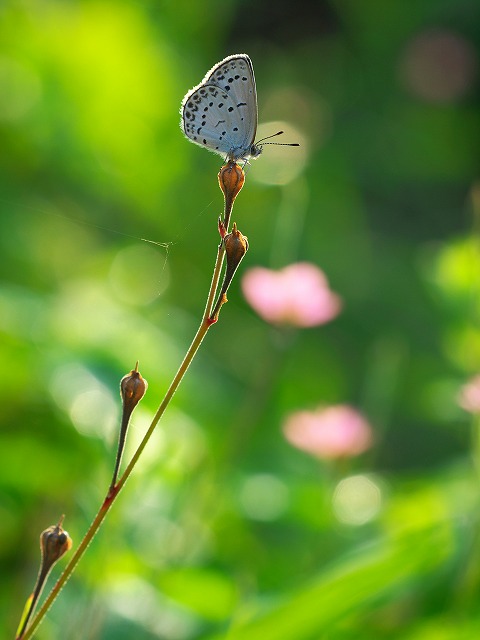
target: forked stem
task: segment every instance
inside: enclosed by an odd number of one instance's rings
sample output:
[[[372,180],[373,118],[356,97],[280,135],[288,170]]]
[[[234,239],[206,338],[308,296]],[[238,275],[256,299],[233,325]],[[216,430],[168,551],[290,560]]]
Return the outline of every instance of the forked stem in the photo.
[[[218,320],[218,310],[212,317],[212,312],[225,254],[225,247],[222,236],[218,249],[210,287],[204,312],[200,325],[184,358],[171,383],[145,435],[125,470],[116,484],[110,487],[103,503],[81,542],[42,605],[26,630],[17,640],[30,640],[62,588],[70,577],[91,541],[96,534],[112,505],[131,474],[139,458],[146,446],[154,430],[188,369],[200,346],[208,330]],[[220,186],[225,196],[225,205],[223,223],[224,232],[228,231],[228,225],[234,200],[243,185],[244,177],[243,172],[238,165],[225,165],[219,173]],[[226,177],[222,178],[227,170]]]

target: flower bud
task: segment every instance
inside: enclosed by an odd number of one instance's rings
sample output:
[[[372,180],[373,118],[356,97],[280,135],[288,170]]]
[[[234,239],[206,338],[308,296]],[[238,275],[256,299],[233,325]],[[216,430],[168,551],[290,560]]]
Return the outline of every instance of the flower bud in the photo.
[[[107,497],[111,497],[113,491],[116,483],[125,444],[127,432],[132,412],[143,397],[148,387],[147,381],[143,378],[138,370],[138,360],[135,369],[121,379],[120,386],[120,392],[123,404],[122,415],[117,452],[113,475],[111,483]]]
[[[44,570],[49,571],[53,565],[57,562],[60,557],[70,549],[72,545],[72,541],[68,533],[62,527],[63,515],[58,524],[50,527],[43,531],[40,536],[40,546],[42,554],[42,562]]]
[[[120,392],[124,406],[129,408],[131,412],[143,397],[148,387],[148,383],[141,375],[138,370],[138,363],[137,361],[136,368],[122,378],[120,385]]]
[[[248,240],[237,228],[234,222],[232,232],[226,235],[223,240],[226,258],[226,267],[225,274],[221,289],[214,309],[210,317],[210,322],[216,322],[221,308],[227,301],[227,291],[230,285],[236,270],[248,249]]]
[[[238,194],[243,186],[245,179],[245,174],[242,168],[234,162],[230,162],[229,164],[222,166],[222,167],[218,175],[219,185],[224,195],[225,203],[225,213],[224,217],[226,223],[225,225],[228,229],[228,223],[235,198]]]
[[[58,524],[50,527],[43,531],[40,536],[41,561],[38,575],[34,590],[27,600],[19,624],[16,635],[16,640],[20,640],[23,636],[37,604],[49,574],[54,565],[72,546],[72,540],[67,532],[62,528],[62,524],[64,516],[62,516]]]
[[[244,256],[248,249],[248,240],[237,228],[234,222],[232,232],[226,235],[224,239],[224,243],[226,255],[227,267],[227,273],[231,271],[230,279]]]

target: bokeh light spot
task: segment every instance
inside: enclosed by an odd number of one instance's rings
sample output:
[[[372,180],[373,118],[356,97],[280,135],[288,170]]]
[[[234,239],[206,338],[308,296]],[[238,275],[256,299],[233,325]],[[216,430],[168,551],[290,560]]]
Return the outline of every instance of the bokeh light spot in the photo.
[[[354,475],[340,481],[335,489],[332,500],[334,513],[338,520],[343,523],[354,526],[359,526],[365,524],[375,518],[380,511],[382,504],[382,492],[378,481],[371,476],[363,475]]]
[[[144,245],[135,245],[123,249],[118,252],[111,266],[109,277],[111,285],[119,299],[128,304],[137,305],[146,305],[153,301],[169,286],[169,271],[167,262],[163,254],[167,250],[159,247],[155,248]]]
[[[50,390],[58,406],[68,413],[74,427],[83,435],[102,438],[110,442],[116,432],[119,416],[120,401],[116,404],[110,391],[87,369],[77,364],[68,364],[57,368],[50,383]]]
[[[477,71],[478,63],[474,48],[465,38],[446,30],[430,30],[419,35],[408,44],[400,64],[400,73],[405,86],[416,96],[428,102],[439,103],[449,103],[454,102],[462,98],[472,85]]]
[[[281,131],[285,132],[280,136],[265,141],[265,143],[280,143],[278,144],[266,144],[259,162],[255,164],[255,171],[251,172],[252,178],[258,182],[271,185],[285,185],[301,175],[306,164],[308,155],[308,145],[306,137],[292,125],[283,121],[273,121],[259,125],[256,137],[257,141]],[[299,143],[299,147],[281,146],[287,143]]]
[[[247,516],[255,520],[266,521],[271,521],[277,519],[286,510],[288,503],[288,490],[285,484],[279,479],[273,475],[269,474],[257,474],[248,477],[244,483],[240,493],[240,501],[244,511]]]

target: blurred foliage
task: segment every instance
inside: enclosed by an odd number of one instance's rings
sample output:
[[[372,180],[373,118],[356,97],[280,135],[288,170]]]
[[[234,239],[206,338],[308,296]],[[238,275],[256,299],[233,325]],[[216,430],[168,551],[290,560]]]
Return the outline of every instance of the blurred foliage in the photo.
[[[204,638],[289,640],[398,638],[413,640],[471,639],[480,634],[479,425],[457,406],[460,386],[480,369],[479,288],[480,268],[478,154],[479,3],[475,0],[408,2],[371,0],[202,2],[5,0],[0,6],[0,169],[1,253],[0,314],[2,374],[0,452],[0,614],[2,637],[12,637],[39,563],[38,534],[66,513],[64,526],[77,544],[102,501],[112,472],[119,412],[118,381],[139,361],[150,390],[135,415],[126,452],[131,455],[178,366],[201,318],[218,241],[215,222],[223,206],[216,176],[221,160],[184,140],[178,126],[181,98],[221,57],[246,50],[255,64],[260,122],[281,122],[289,141],[302,141],[299,149],[269,147],[248,169],[246,185],[236,203],[234,217],[251,246],[240,271],[256,264],[276,268],[304,259],[320,266],[345,305],[339,318],[324,327],[288,332],[266,326],[242,300],[239,273],[222,312],[118,502],[37,634],[38,639],[190,640]],[[280,430],[287,412],[340,402],[356,405],[375,427],[375,447],[360,458],[328,465],[292,448]],[[337,509],[343,480],[367,479],[378,500],[364,518],[353,494],[349,518]],[[273,133],[279,126],[270,123],[259,134]]]

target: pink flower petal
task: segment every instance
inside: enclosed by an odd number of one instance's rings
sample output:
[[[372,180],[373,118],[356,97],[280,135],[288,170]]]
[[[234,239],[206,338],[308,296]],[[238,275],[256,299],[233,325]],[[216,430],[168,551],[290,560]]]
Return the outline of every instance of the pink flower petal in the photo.
[[[458,400],[459,405],[465,410],[471,413],[480,413],[480,374],[470,379],[461,389]]]
[[[347,405],[337,405],[324,408],[320,408],[315,411],[302,411],[291,414],[286,420],[283,426],[284,435],[292,445],[317,457],[324,459],[331,459],[355,456],[365,451],[371,446],[373,438],[371,426],[359,412]]]
[[[299,327],[311,327],[326,323],[334,318],[340,312],[341,304],[340,298],[330,290],[324,273],[315,265],[308,263],[297,263],[288,266],[279,271],[275,271],[259,267],[251,269],[243,277],[242,286],[245,297],[249,303],[262,318],[268,322],[276,324],[287,324]]]

